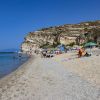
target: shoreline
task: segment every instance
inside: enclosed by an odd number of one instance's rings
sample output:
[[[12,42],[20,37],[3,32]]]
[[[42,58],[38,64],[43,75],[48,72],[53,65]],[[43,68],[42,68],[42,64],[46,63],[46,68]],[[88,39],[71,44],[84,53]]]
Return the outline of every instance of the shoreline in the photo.
[[[31,65],[32,61],[33,63],[33,58],[35,61],[36,57],[34,56],[33,56],[30,58],[25,62],[17,68],[17,69],[5,76],[0,79],[0,88],[7,84],[10,80],[12,81],[14,79],[21,77],[20,76],[24,74],[24,69],[26,71],[27,70],[27,66]],[[19,76],[19,77],[18,77],[18,76]]]
[[[80,76],[72,72],[59,63],[55,60],[51,58],[51,59],[41,58],[37,56],[34,56],[31,58],[21,66],[18,69],[2,79],[1,81],[0,79],[0,100],[84,100],[82,99],[89,100],[99,100],[100,98],[99,94],[100,90],[100,88],[98,88],[94,86],[86,80],[84,79]]]
[[[28,55],[20,53],[20,54],[17,52],[12,52],[14,53],[10,52],[5,52],[7,53],[3,52],[4,53],[0,54],[0,80],[5,77],[7,76],[16,70],[22,65],[30,59],[30,57]]]

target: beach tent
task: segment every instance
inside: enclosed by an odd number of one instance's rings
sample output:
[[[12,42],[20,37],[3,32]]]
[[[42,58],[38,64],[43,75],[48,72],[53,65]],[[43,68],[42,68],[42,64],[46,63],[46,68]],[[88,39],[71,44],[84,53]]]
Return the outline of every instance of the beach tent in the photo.
[[[84,47],[90,47],[97,46],[97,44],[93,42],[89,42],[85,44]]]
[[[65,51],[65,46],[61,44],[62,45],[58,45],[57,48],[61,51]]]

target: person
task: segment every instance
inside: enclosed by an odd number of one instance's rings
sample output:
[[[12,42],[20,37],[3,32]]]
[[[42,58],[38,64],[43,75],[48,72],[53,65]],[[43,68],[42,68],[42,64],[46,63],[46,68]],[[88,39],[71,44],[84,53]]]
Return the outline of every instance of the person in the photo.
[[[87,52],[86,52],[84,47],[83,46],[80,50],[79,48],[79,55],[78,53],[79,57],[83,57],[81,56],[85,57],[84,56],[88,57],[92,55],[90,54]]]
[[[78,57],[82,57],[82,53],[83,51],[81,47],[78,52]]]
[[[92,55],[86,52],[84,56],[88,57]]]
[[[47,51],[43,51],[42,54],[45,59],[47,53],[45,52]]]

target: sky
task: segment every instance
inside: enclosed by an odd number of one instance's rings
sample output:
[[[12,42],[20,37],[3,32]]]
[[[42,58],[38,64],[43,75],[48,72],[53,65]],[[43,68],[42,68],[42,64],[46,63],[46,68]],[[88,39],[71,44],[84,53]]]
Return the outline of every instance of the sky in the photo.
[[[24,40],[24,38],[27,34],[29,32],[35,31],[42,28],[52,26],[67,24],[72,24],[81,22],[88,21],[100,20],[100,0],[0,0],[0,50],[14,48],[19,48],[21,44]]]

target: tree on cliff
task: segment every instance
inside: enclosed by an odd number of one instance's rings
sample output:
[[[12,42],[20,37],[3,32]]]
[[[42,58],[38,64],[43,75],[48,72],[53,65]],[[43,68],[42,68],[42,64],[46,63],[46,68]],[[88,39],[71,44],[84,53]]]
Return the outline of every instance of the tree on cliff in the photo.
[[[88,31],[85,35],[87,39],[87,41],[93,41],[97,43],[98,36],[99,38],[100,36],[100,28],[91,28],[93,29],[88,29]]]
[[[60,38],[62,33],[65,33],[65,31],[60,28],[56,28],[56,29],[53,33],[54,37],[55,36],[53,44],[54,48],[55,47],[60,44]]]
[[[97,42],[97,39],[100,38],[100,28],[97,29],[95,28],[91,30],[93,31],[92,37],[93,35],[94,42],[98,43]]]
[[[100,37],[100,28],[93,28],[89,29],[85,28],[84,31],[85,29],[84,33],[85,32],[84,34],[80,34],[79,38],[78,36],[76,40],[76,41],[79,46],[81,42],[80,42],[82,38],[83,40],[84,38],[85,42],[90,42],[90,41],[94,42],[98,43],[97,42]]]
[[[85,41],[85,35],[84,34],[80,34],[76,39],[76,44],[79,45],[83,44]]]

